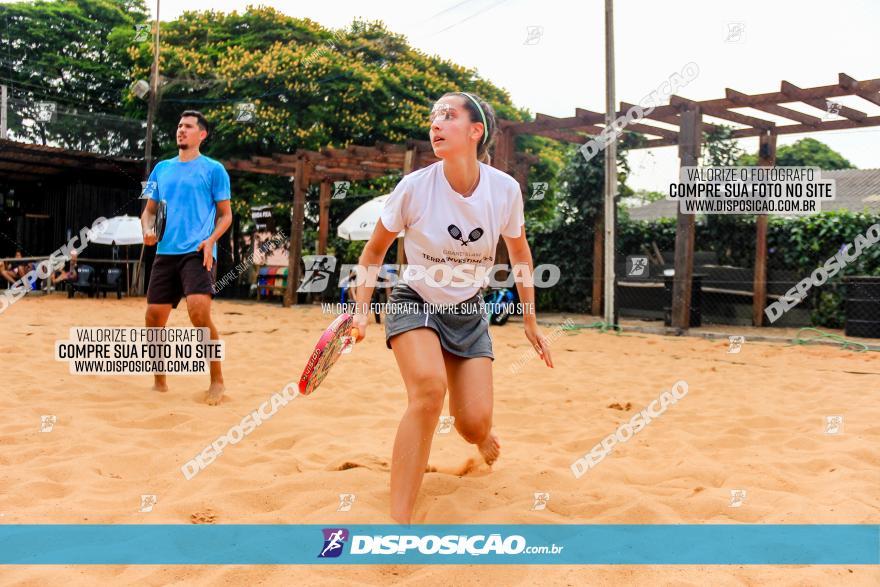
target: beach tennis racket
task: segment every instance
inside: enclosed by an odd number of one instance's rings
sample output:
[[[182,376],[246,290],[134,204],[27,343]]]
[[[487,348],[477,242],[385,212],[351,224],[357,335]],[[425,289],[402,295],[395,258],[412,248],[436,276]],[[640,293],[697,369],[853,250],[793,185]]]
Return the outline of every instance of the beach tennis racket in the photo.
[[[472,242],[476,241],[483,235],[484,231],[483,229],[478,227],[471,231],[468,237],[468,242]]]
[[[158,203],[158,207],[154,227],[154,231],[157,238],[157,242],[161,241],[163,237],[166,223],[167,211],[167,205],[165,200],[160,200]]]
[[[306,365],[299,382],[299,390],[302,395],[309,395],[322,383],[332,367],[347,348],[353,344],[358,335],[357,329],[352,327],[353,316],[347,313],[343,313],[335,319],[322,334],[315,347]]]

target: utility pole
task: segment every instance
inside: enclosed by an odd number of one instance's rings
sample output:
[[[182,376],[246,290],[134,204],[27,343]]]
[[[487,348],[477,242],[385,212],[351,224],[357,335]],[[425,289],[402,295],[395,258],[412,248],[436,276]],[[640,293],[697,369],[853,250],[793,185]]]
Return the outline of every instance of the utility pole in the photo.
[[[615,288],[615,271],[614,258],[617,179],[616,138],[613,133],[604,146],[605,165],[604,202],[604,321],[609,325],[615,323],[615,302],[614,298]],[[605,0],[606,93],[605,128],[612,129],[616,117],[613,18],[613,0]]]
[[[7,136],[7,118],[8,102],[7,85],[0,85],[0,139],[6,140]]]
[[[153,53],[153,61],[151,69],[150,90],[148,105],[146,137],[145,152],[145,167],[144,180],[148,180],[152,166],[152,152],[153,128],[158,99],[159,56],[159,43],[160,25],[159,14],[160,0],[156,0],[156,8]]]

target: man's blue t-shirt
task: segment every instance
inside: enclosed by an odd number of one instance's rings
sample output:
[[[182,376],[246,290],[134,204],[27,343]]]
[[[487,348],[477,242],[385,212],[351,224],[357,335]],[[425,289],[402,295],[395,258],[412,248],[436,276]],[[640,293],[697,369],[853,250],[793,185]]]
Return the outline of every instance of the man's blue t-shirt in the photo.
[[[229,175],[221,163],[203,155],[184,163],[177,157],[159,162],[153,170],[148,180],[153,188],[149,197],[156,201],[165,201],[167,214],[163,240],[158,244],[157,255],[183,254],[196,251],[199,244],[210,236],[215,229],[216,202],[230,199],[231,195]],[[213,249],[213,257],[217,257],[216,242]]]

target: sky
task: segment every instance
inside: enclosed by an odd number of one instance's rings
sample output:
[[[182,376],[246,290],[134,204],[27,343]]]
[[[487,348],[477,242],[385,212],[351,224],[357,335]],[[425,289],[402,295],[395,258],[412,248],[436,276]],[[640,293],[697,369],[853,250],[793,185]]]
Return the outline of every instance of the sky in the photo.
[[[723,98],[727,87],[746,93],[778,92],[783,78],[801,88],[836,84],[840,71],[860,80],[880,78],[880,0],[797,0],[739,0],[732,2],[673,0],[666,2],[616,0],[614,7],[616,100],[635,103],[691,61],[699,66],[699,75],[676,93],[694,100]],[[574,116],[576,107],[603,112],[605,100],[604,0],[440,0],[436,2],[327,0],[322,2],[281,0],[165,0],[160,7],[160,20],[174,19],[187,10],[244,11],[249,4],[269,5],[288,15],[311,19],[328,28],[344,28],[355,18],[384,21],[389,29],[404,35],[413,47],[476,69],[481,76],[509,92],[515,106],[558,117]],[[665,191],[677,175],[678,160],[675,146],[634,152],[629,158],[633,172],[627,182],[632,188]],[[880,168],[880,127],[813,133],[859,168]],[[872,115],[880,115],[880,107],[858,98],[843,98],[838,101]],[[787,145],[807,135],[781,135],[777,146]],[[757,138],[740,140],[741,148],[757,151]],[[825,113],[807,106],[798,109],[819,116]],[[763,113],[764,117],[782,124],[792,123]]]

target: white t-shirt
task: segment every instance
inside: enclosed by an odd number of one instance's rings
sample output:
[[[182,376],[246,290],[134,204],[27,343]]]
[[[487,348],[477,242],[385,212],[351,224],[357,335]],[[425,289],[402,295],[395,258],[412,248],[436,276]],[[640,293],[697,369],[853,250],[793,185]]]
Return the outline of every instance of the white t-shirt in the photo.
[[[427,302],[437,304],[456,304],[471,298],[489,278],[488,271],[495,263],[496,246],[501,235],[514,238],[520,236],[524,222],[523,201],[519,183],[509,175],[486,164],[479,163],[480,175],[478,186],[471,196],[463,197],[452,189],[443,171],[443,160],[404,176],[385,203],[380,219],[384,227],[391,232],[406,230],[404,244],[408,264],[400,278]]]

